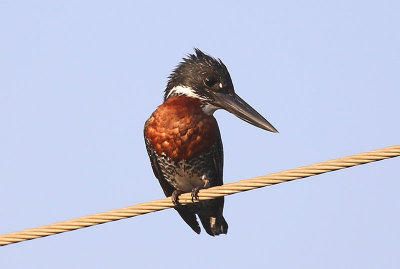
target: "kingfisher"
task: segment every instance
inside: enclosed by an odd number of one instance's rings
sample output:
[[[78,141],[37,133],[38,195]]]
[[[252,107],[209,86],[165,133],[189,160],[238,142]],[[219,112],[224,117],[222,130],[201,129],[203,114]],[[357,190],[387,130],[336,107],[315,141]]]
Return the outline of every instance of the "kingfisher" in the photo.
[[[193,202],[198,199],[198,193],[200,189],[223,185],[223,147],[217,122],[213,115],[216,110],[223,109],[233,114],[239,118],[253,125],[271,132],[278,132],[267,120],[235,93],[233,84],[227,68],[221,60],[212,57],[195,48],[195,54],[190,54],[179,63],[170,76],[164,94],[164,102],[152,114],[145,124],[144,135],[146,147],[153,171],[167,197],[171,197],[177,211],[182,218],[198,235],[201,230],[196,215],[200,220],[204,229],[209,235],[214,236],[227,233],[228,225],[223,216],[224,197],[183,205],[179,203],[178,196],[185,192],[191,192]]]

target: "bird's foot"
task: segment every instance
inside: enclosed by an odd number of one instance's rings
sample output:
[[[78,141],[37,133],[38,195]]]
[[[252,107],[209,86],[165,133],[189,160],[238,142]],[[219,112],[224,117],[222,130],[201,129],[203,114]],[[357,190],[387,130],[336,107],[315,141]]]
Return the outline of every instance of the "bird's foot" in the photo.
[[[171,196],[172,200],[172,203],[176,206],[180,205],[179,201],[178,196],[184,192],[180,190],[174,190]]]
[[[199,191],[201,188],[202,187],[196,187],[192,189],[191,195],[191,199],[194,204],[195,201],[199,201],[199,199],[198,195]]]
[[[204,176],[202,178],[203,182],[204,180],[204,185],[202,186],[198,186],[192,189],[191,195],[192,201],[192,202],[199,201],[199,196],[198,196],[200,189],[210,188],[210,183],[208,179]]]

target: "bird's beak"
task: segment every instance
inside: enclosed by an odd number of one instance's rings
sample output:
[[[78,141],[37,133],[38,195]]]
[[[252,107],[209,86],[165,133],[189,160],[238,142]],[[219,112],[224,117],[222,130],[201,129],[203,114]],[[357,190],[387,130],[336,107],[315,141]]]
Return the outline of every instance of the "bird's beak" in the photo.
[[[267,120],[248,104],[235,93],[229,94],[218,93],[214,93],[215,103],[220,107],[235,115],[239,118],[253,125],[263,129],[271,132],[278,133],[278,132]]]

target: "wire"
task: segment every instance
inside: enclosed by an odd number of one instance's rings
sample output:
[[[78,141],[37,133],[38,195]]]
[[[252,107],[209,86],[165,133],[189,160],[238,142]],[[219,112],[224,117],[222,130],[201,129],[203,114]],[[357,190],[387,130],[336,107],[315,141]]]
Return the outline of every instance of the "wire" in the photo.
[[[264,176],[257,177],[206,189],[200,190],[199,195],[199,201],[213,199],[219,197],[268,186],[333,171],[381,160],[400,156],[400,145],[396,145],[381,149],[345,157],[285,171]],[[33,239],[70,231],[100,224],[154,212],[170,208],[174,206],[170,198],[166,198],[149,202],[96,214],[53,224],[2,235],[0,235],[0,246],[2,246]],[[190,192],[179,196],[179,202],[184,205],[192,203]]]

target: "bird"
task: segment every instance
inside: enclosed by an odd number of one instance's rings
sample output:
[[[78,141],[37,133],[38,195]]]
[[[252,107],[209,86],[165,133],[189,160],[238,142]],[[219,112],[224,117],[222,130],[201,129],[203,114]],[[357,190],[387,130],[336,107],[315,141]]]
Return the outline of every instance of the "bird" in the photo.
[[[198,202],[198,194],[200,189],[223,185],[223,148],[220,131],[216,120],[213,115],[216,110],[222,109],[255,126],[271,132],[278,133],[277,129],[260,114],[236,94],[229,71],[223,62],[195,48],[195,53],[187,55],[177,66],[169,77],[164,94],[163,103],[156,109],[145,123],[144,130],[145,145],[151,162],[152,169],[162,188],[166,197],[171,197],[174,207],[181,217],[198,235],[202,231],[195,215],[197,215],[205,231],[212,236],[227,234],[228,225],[223,215],[224,203],[224,197]],[[178,197],[183,192],[191,192],[193,203],[186,205],[180,205]]]

